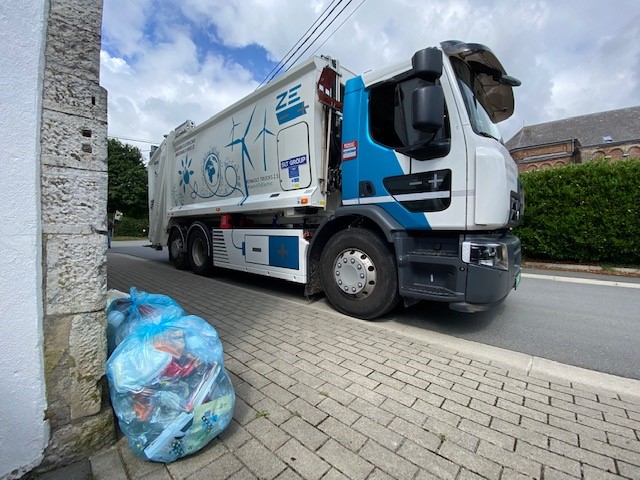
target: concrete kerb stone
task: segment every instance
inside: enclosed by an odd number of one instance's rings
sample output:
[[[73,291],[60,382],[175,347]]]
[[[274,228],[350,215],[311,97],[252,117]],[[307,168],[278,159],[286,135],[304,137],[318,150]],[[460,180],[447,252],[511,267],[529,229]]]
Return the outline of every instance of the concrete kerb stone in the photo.
[[[553,379],[570,380],[574,388],[593,389],[609,391],[635,398],[640,399],[640,380],[626,378],[573,366],[538,357],[532,357],[532,364],[529,374],[530,376],[542,375]]]
[[[553,275],[546,275],[527,273],[523,273],[522,278],[545,279],[561,282],[605,286],[629,288],[636,289],[640,289],[640,283],[629,281],[605,280],[601,280],[589,278],[585,278],[569,277]]]

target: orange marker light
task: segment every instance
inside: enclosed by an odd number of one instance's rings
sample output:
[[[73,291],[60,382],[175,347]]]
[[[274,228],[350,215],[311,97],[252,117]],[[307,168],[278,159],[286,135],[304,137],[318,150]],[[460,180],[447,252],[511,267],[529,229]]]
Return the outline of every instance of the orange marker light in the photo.
[[[304,197],[300,199],[300,203],[304,205],[308,204],[309,200],[307,197]]]

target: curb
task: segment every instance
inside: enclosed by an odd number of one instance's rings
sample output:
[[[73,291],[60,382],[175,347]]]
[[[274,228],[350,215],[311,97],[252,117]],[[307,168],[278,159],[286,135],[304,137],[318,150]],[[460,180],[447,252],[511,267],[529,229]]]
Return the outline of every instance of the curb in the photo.
[[[522,272],[522,278],[542,279],[563,282],[569,283],[586,284],[604,286],[610,286],[640,289],[640,283],[625,282],[608,280],[601,280],[590,278],[567,277],[563,276],[558,276],[550,274],[542,274],[526,273]]]
[[[599,274],[608,275],[614,275],[634,277],[640,277],[640,269],[624,267],[614,267],[609,270],[605,270],[602,266],[596,265],[572,264],[564,264],[541,262],[530,262],[526,261],[521,263],[522,268],[540,270],[554,270],[570,272],[578,272]]]
[[[380,329],[393,332],[414,340],[418,339],[426,342],[436,349],[486,361],[491,365],[501,367],[533,377],[541,377],[570,383],[574,388],[592,390],[614,394],[621,394],[628,398],[640,399],[640,380],[627,378],[574,366],[535,356],[501,348],[426,330],[419,327],[395,324],[378,324],[346,316],[335,312],[346,320],[356,322]],[[311,304],[310,308],[319,308]]]

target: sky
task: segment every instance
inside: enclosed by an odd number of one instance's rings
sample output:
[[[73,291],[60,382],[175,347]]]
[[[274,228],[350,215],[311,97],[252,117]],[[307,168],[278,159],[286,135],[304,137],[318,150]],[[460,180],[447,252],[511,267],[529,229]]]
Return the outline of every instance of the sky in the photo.
[[[640,105],[640,7],[637,0],[546,0],[341,0],[270,0],[104,0],[101,58],[101,85],[108,90],[108,134],[139,147],[147,157],[151,142],[159,144],[165,135],[188,118],[198,124],[255,90],[324,11],[333,9],[334,21],[297,63],[313,54],[337,57],[343,66],[358,74],[410,58],[415,51],[451,39],[488,45],[509,73],[523,82],[515,91],[515,115],[498,125],[506,142],[524,126],[568,117]],[[314,39],[324,29],[326,23],[315,32]],[[300,56],[306,45],[293,58]]]

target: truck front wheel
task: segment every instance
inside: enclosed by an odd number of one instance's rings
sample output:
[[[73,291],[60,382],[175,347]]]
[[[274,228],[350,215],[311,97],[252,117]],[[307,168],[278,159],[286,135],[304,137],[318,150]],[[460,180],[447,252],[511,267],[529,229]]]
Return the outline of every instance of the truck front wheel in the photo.
[[[189,263],[185,251],[183,238],[180,231],[175,227],[171,229],[168,242],[169,260],[177,269],[184,270],[189,269]]]
[[[323,251],[321,258],[321,277],[324,290],[329,300],[336,309],[348,315],[369,320],[383,315],[392,309],[399,301],[395,256],[384,240],[369,230],[358,228],[352,228],[337,233],[328,242]]]

